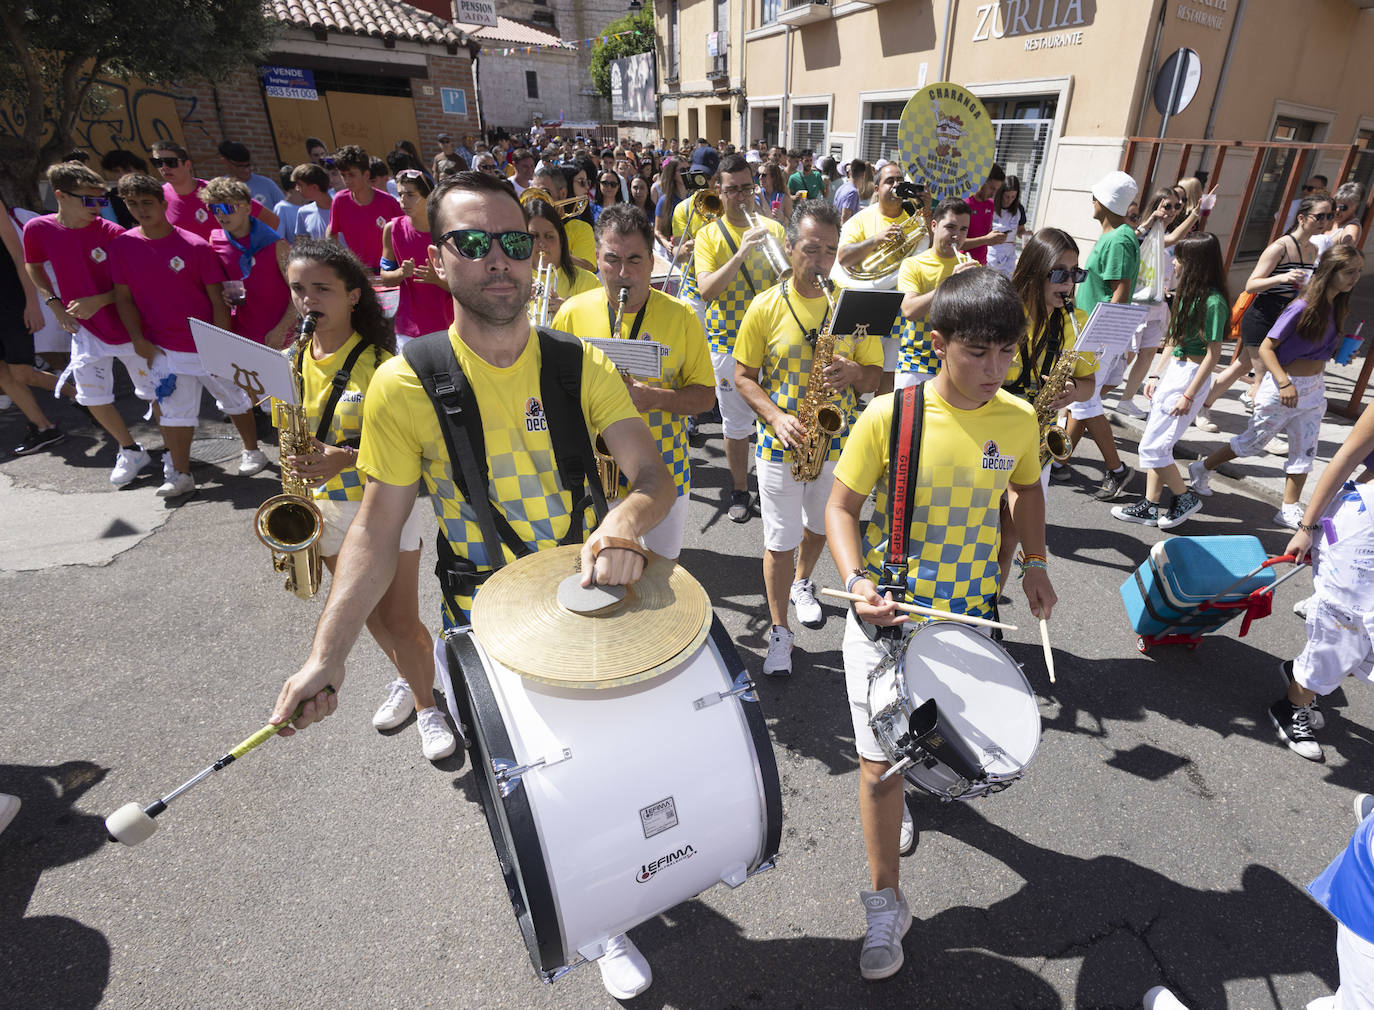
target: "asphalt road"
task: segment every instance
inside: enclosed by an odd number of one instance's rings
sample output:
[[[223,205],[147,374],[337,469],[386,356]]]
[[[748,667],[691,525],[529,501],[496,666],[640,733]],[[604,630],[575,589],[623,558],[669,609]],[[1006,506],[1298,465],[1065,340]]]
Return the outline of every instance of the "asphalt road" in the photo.
[[[134,850],[104,842],[103,817],[131,799],[148,803],[205,766],[264,722],[282,680],[304,656],[321,603],[302,603],[282,591],[249,527],[253,508],[278,488],[274,471],[241,480],[215,462],[196,466],[201,492],[173,508],[154,498],[152,476],[118,492],[105,483],[112,453],[74,411],[55,410],[76,432],[56,453],[0,463],[0,507],[8,534],[0,566],[0,705],[6,716],[0,786],[25,804],[0,841],[0,1004],[25,1010],[154,1007],[611,1007],[595,967],[581,967],[551,986],[536,982],[511,913],[469,765],[461,754],[432,766],[422,758],[413,722],[384,735],[369,725],[390,668],[366,635],[354,654],[337,717],[291,741],[271,741],[170,806],[156,835]],[[863,983],[857,973],[865,868],[840,655],[841,611],[832,606],[824,629],[799,631],[793,678],[759,683],[783,785],[786,824],[779,867],[733,890],[718,886],[633,930],[656,979],[634,1007],[1135,1008],[1147,987],[1167,981],[1195,1008],[1297,1008],[1335,988],[1334,925],[1301,889],[1347,841],[1351,795],[1371,785],[1374,716],[1368,691],[1337,692],[1327,705],[1326,764],[1311,764],[1278,745],[1264,709],[1282,690],[1276,663],[1301,649],[1304,628],[1288,607],[1311,586],[1305,572],[1280,591],[1278,608],[1241,640],[1234,624],[1192,652],[1170,647],[1139,655],[1116,589],[1161,533],[1116,522],[1087,493],[1101,472],[1089,461],[1079,483],[1052,488],[1049,539],[1060,606],[1053,621],[1059,683],[1048,684],[1034,627],[1016,588],[1004,616],[1023,625],[1007,642],[1037,692],[1044,735],[1025,779],[990,799],[952,804],[912,795],[921,846],[902,866],[916,920],[905,942],[906,968],[887,983]],[[699,442],[684,564],[704,585],[751,671],[759,672],[768,624],[762,603],[761,524],[732,525],[718,511],[724,472],[718,438]],[[1255,532],[1274,554],[1288,539],[1270,523],[1274,507],[1219,479],[1220,492],[1182,533]],[[227,424],[209,421],[196,448],[201,459],[237,457]],[[422,567],[422,613],[438,612],[427,547]],[[0,416],[0,444],[16,444],[23,424],[14,411]],[[627,751],[623,763],[651,764],[663,755]],[[839,582],[827,556],[817,582]]]

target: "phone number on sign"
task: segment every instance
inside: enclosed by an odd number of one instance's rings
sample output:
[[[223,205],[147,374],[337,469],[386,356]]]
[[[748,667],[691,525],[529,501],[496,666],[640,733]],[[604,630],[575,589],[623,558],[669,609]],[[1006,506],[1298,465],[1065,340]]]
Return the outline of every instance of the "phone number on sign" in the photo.
[[[265,92],[268,97],[317,100],[317,92],[313,89],[282,87],[266,87]]]

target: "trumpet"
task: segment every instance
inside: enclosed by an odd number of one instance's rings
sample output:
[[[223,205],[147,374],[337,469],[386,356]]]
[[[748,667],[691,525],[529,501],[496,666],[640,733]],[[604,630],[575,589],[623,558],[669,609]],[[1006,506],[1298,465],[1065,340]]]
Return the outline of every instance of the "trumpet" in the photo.
[[[773,233],[765,227],[761,216],[746,207],[744,213],[750,229],[764,228],[765,237],[763,242],[762,251],[767,262],[779,281],[790,275],[791,267],[781,244]]]
[[[523,207],[534,201],[545,202],[558,211],[561,217],[566,220],[580,216],[586,208],[590,199],[585,195],[572,197],[556,201],[546,189],[536,186],[529,186],[520,194],[519,201]]]
[[[550,299],[556,294],[557,284],[557,266],[552,263],[547,263],[541,251],[533,281],[531,298],[527,309],[530,322],[536,326],[547,326],[550,322]]]

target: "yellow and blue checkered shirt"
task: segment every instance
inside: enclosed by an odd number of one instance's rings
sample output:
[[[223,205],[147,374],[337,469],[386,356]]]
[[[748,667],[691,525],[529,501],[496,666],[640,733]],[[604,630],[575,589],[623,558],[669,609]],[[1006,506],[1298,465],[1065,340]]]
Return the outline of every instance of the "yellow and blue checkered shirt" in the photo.
[[[934,291],[943,280],[951,274],[960,262],[958,256],[943,258],[933,247],[902,261],[898,275],[898,290],[907,293],[927,294]],[[934,375],[939,372],[939,361],[935,356],[929,336],[927,318],[914,320],[899,318],[901,341],[898,371]]]
[[[540,345],[533,330],[515,362],[507,367],[494,366],[473,352],[451,328],[448,335],[459,363],[476,396],[483,427],[491,500],[524,542],[536,551],[555,546],[568,531],[573,501],[559,483],[551,439],[540,394]],[[455,552],[483,570],[492,569],[475,512],[456,488],[452,466],[432,402],[404,357],[399,354],[379,368],[368,391],[358,469],[368,477],[390,485],[408,486],[422,480],[439,522],[440,531]],[[589,438],[620,420],[638,417],[621,378],[600,351],[588,346],[584,351],[580,398]],[[472,597],[458,597],[459,614],[445,609],[445,626],[466,623]],[[502,546],[506,561],[514,560],[511,550]]]
[[[781,410],[796,417],[807,389],[813,361],[813,348],[800,327],[819,330],[827,308],[826,297],[804,298],[797,293],[789,280],[766,291],[753,301],[746,313],[735,344],[735,360],[745,368],[758,368],[758,384]],[[880,335],[840,335],[835,339],[835,354],[866,366],[882,366],[883,354]],[[826,460],[838,459],[845,436],[857,415],[857,397],[852,387],[845,387],[832,399],[846,417],[846,426],[832,441]],[[757,421],[756,457],[774,462],[790,458],[790,451],[783,447],[768,424],[761,417]]]
[[[662,373],[660,378],[637,377],[642,384],[663,389],[681,389],[695,385],[714,388],[714,375],[704,334],[694,309],[676,298],[651,290],[638,338],[663,343],[667,352],[661,361]],[[653,409],[641,414],[660,449],[680,496],[690,492],[689,444],[684,415]],[[606,290],[599,286],[564,302],[552,323],[553,327],[586,338],[607,338],[611,333]],[[626,310],[618,338],[627,339],[635,314]],[[619,487],[629,489],[629,478],[622,472]]]
[[[1028,486],[1039,481],[1038,430],[1033,409],[1024,401],[1001,390],[983,407],[968,412],[948,405],[927,382],[925,386],[925,413],[909,538],[908,579],[909,602],[951,612],[989,616],[998,590],[999,505],[1009,483]],[[877,487],[876,508],[862,531],[867,576],[877,583],[888,544],[891,492],[888,454],[893,413],[893,393],[876,397],[857,420],[835,470],[835,478],[863,497]]]
[[[746,254],[741,267],[723,291],[707,307],[705,322],[706,334],[713,352],[731,355],[737,333],[751,300],[776,284],[778,279],[770,267],[760,244]],[[747,229],[737,229],[722,217],[698,232],[694,251],[697,276],[701,277],[719,269],[735,255],[720,228],[728,229],[735,248],[739,248],[741,236]],[[770,218],[761,218],[766,228],[774,234],[780,244],[786,239],[782,224]],[[753,289],[746,278],[746,271],[753,284]]]
[[[692,203],[691,198],[681,200],[673,210],[671,225],[671,233],[679,244],[692,239],[703,226],[703,222],[700,216],[692,215],[689,223],[688,218]],[[699,298],[699,289],[694,255],[680,258],[681,282],[677,297],[689,301]]]
[[[336,405],[328,432],[323,440],[327,445],[338,445],[347,442],[357,445],[362,433],[364,416],[364,397],[380,364],[392,357],[390,353],[376,347],[362,351],[350,372],[350,378]],[[333,377],[362,338],[356,331],[336,352],[321,360],[314,360],[308,349],[302,350],[300,364],[304,390],[303,402],[307,423],[313,433],[316,429],[332,389]],[[314,498],[338,501],[362,501],[364,486],[363,477],[355,467],[348,467],[325,483],[314,489]]]

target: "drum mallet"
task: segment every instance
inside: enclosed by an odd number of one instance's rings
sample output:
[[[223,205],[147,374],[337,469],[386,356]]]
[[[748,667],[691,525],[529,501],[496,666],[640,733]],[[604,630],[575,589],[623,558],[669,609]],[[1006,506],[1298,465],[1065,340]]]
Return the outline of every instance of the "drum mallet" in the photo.
[[[931,617],[983,627],[1013,631],[1019,630],[1017,626],[964,614],[944,611],[921,606],[897,602],[896,608],[905,613]],[[833,598],[856,602],[868,602],[867,597],[825,587],[820,590],[821,594]]]
[[[304,702],[296,710],[291,720],[280,724],[268,724],[243,741],[211,765],[165,796],[143,808],[136,802],[127,803],[106,818],[105,824],[109,840],[131,846],[141,843],[155,832],[157,824],[153,819],[166,810],[168,803],[272,737],[301,714]],[[326,686],[325,690],[334,694],[333,686]]]

